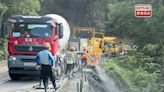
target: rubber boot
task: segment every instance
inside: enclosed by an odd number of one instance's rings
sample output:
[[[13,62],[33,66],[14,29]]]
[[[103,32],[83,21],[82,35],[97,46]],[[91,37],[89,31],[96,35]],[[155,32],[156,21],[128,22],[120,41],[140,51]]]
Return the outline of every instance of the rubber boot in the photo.
[[[45,92],[47,92],[48,84],[49,83],[44,82],[44,86]]]
[[[53,86],[56,91],[56,85],[55,81],[52,81]]]
[[[73,70],[71,70],[70,73],[69,77],[72,78],[73,78]]]

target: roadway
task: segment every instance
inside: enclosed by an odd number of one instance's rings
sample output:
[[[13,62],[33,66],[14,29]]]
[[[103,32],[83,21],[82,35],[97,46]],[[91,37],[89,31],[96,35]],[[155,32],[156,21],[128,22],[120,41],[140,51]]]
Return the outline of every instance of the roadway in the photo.
[[[43,87],[43,85],[41,85],[41,89],[37,89],[33,87],[38,87],[39,83],[40,79],[39,81],[39,78],[29,78],[31,77],[22,78],[19,80],[11,80],[8,74],[8,72],[7,63],[5,62],[1,62],[0,65],[0,92],[44,92]],[[49,92],[54,92],[54,91],[53,89],[49,89]],[[48,86],[51,87],[51,84]]]
[[[30,88],[34,85],[37,85],[38,83],[38,79],[30,78],[23,78],[17,81],[15,81],[11,80],[8,74],[8,72],[7,63],[5,62],[1,62],[0,71],[0,88],[1,92],[24,92],[22,91]]]
[[[74,78],[69,79],[65,78],[66,79],[61,80],[61,82],[58,82],[58,86],[60,84],[61,87],[56,91],[58,92],[79,92],[81,91],[77,91],[81,88],[78,86],[80,83],[80,79],[82,79],[83,83],[83,85],[82,92],[124,92],[122,88],[122,87],[117,86],[112,79],[113,78],[108,78],[105,74],[105,73],[101,68],[96,66],[97,67],[88,68],[84,69],[86,77],[86,81],[85,79],[81,77],[81,73],[79,71],[74,73]],[[0,69],[0,91],[3,92],[44,92],[44,90],[42,89],[37,89],[33,88],[38,86],[37,85],[39,84],[39,79],[37,78],[23,78],[19,80],[14,81],[9,78],[7,65],[5,61],[4,64],[1,64]],[[48,92],[54,92],[54,89],[49,89]],[[52,88],[51,81],[49,87]],[[43,84],[41,87],[43,88]]]

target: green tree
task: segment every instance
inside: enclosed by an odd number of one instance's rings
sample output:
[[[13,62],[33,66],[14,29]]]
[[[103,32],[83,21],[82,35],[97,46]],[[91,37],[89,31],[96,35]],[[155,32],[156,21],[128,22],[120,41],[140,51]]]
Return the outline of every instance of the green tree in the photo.
[[[119,37],[122,38],[127,37],[130,39],[134,39],[134,43],[137,47],[138,49],[134,56],[130,57],[132,58],[128,58],[123,62],[121,62],[122,66],[124,63],[125,68],[129,68],[129,70],[132,70],[136,68],[143,70],[145,70],[149,73],[151,74],[152,73],[157,72],[159,73],[155,73],[159,75],[157,79],[155,80],[158,80],[159,88],[163,92],[164,89],[162,89],[163,87],[164,81],[162,81],[164,76],[164,71],[163,60],[164,54],[163,50],[164,40],[164,30],[163,26],[164,22],[164,7],[163,0],[154,0],[156,1],[151,0],[147,1],[141,0],[107,0],[111,2],[108,5],[108,16],[106,31],[110,33],[110,35],[114,35]],[[153,16],[148,18],[139,18],[134,16],[134,6],[137,4],[151,4],[153,9]]]
[[[105,28],[105,24],[106,24],[105,20],[106,16],[106,1],[108,0],[101,0],[103,1],[97,0],[42,0],[41,6],[42,6],[41,12],[44,16],[44,14],[53,13],[58,14],[66,18],[68,21],[71,27],[79,26],[96,27],[97,30],[99,31],[103,31]]]
[[[1,0],[1,2],[5,3],[7,5],[8,9],[5,13],[3,18],[6,20],[7,19],[12,15],[38,15],[40,12],[40,1],[38,0]]]
[[[135,39],[137,45],[144,46],[145,44],[152,43],[156,44],[163,43],[164,41],[163,34],[162,34],[164,31],[162,26],[164,21],[163,19],[164,17],[163,18],[164,9],[163,11],[164,6],[158,2],[156,1],[147,1],[147,2],[143,0],[123,0],[109,0],[110,2],[110,4],[108,4],[108,23],[106,28],[106,32],[107,31],[114,35],[121,37],[128,37],[132,39]],[[139,18],[134,16],[134,6],[139,3],[144,4],[152,4],[153,10],[153,16],[149,18]]]
[[[5,12],[7,11],[8,7],[7,8],[6,4],[0,2],[0,21],[2,21],[2,17]]]

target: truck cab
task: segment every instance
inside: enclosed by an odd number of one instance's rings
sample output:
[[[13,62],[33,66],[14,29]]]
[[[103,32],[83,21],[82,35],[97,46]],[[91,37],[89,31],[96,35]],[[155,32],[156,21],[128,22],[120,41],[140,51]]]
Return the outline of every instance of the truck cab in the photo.
[[[8,40],[8,52],[9,56],[8,57],[8,61],[9,75],[11,79],[15,80],[25,76],[32,76],[39,75],[40,73],[37,65],[35,61],[34,61],[36,54],[40,51],[44,49],[44,45],[42,45],[46,42],[49,42],[51,46],[51,52],[55,57],[56,53],[58,53],[60,48],[59,39],[63,38],[63,25],[64,24],[60,23],[53,18],[48,16],[25,16],[15,15],[17,16],[13,16],[9,19],[8,30],[9,35]]]

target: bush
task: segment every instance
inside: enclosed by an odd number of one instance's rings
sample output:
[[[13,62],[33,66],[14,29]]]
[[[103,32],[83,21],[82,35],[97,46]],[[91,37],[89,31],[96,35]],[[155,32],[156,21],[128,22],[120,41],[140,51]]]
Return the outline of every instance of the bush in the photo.
[[[135,64],[137,64],[137,61],[135,57],[128,57],[126,58],[125,59],[125,60],[121,59],[121,60],[117,58],[118,59],[114,59],[104,63],[103,64],[104,69],[112,71],[114,70],[116,72],[122,77],[132,90],[134,92],[161,92],[163,91],[159,91],[158,86],[157,82],[156,84],[157,75],[154,73],[150,73],[144,69],[143,69],[137,65],[136,67]],[[126,64],[122,64],[122,61],[126,62],[124,61],[126,60],[130,60],[131,61],[127,61]]]
[[[0,55],[0,60],[4,60],[7,59],[8,54],[7,51],[7,43],[6,39],[2,39],[1,37],[0,42],[1,43],[3,44],[1,48]]]

